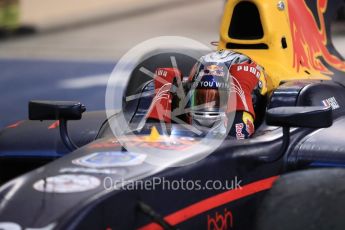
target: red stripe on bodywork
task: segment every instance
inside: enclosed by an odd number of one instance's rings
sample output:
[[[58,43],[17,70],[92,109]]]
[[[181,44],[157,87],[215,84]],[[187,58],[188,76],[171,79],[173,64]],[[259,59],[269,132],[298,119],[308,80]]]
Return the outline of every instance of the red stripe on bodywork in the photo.
[[[275,176],[269,178],[254,182],[250,184],[243,186],[242,189],[231,190],[214,196],[198,202],[169,215],[164,218],[167,222],[174,226],[182,222],[192,218],[202,213],[212,209],[220,206],[251,195],[271,188],[274,182],[280,176]],[[155,223],[150,223],[138,229],[141,230],[160,230],[164,228]]]
[[[49,129],[55,129],[59,127],[59,121],[55,121],[55,122],[51,124],[48,128]]]
[[[20,124],[24,122],[25,121],[19,121],[6,127],[7,128],[15,128],[19,126]]]

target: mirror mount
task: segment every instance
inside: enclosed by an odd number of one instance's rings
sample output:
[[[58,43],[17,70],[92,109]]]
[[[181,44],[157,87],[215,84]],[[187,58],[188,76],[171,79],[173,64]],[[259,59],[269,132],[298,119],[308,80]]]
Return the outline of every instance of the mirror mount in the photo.
[[[29,120],[41,120],[39,121],[48,120],[59,120],[59,126],[60,136],[63,143],[68,150],[72,151],[78,148],[78,147],[71,139],[68,133],[67,124],[68,120],[80,120],[82,116],[82,113],[86,111],[86,107],[79,102],[73,101],[29,101]]]
[[[70,150],[71,151],[78,149],[78,146],[73,142],[68,133],[67,124],[67,120],[63,119],[60,119],[59,121],[59,125],[60,137],[62,141],[66,148]]]

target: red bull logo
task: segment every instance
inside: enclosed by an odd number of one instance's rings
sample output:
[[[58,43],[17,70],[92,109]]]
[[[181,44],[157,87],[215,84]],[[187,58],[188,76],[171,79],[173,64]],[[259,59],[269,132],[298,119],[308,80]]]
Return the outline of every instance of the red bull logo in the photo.
[[[224,77],[225,75],[224,68],[223,66],[213,65],[209,65],[211,66],[207,66],[206,69],[209,73],[206,74],[210,74],[214,76]]]
[[[320,26],[318,26],[317,20],[312,11],[308,6],[306,2],[308,0],[303,1],[299,0],[290,0],[288,5],[289,11],[290,26],[293,42],[293,66],[298,72],[303,68],[319,71],[325,74],[333,75],[333,74],[327,66],[330,66],[340,71],[345,71],[345,62],[340,59],[336,56],[330,53],[327,47],[328,42],[327,39],[327,34],[324,16],[327,9],[328,0],[316,0],[317,7],[317,14]],[[323,59],[324,62],[320,61]]]
[[[223,71],[223,67],[215,65],[209,65],[211,66],[207,66],[207,70],[212,71],[210,72]]]

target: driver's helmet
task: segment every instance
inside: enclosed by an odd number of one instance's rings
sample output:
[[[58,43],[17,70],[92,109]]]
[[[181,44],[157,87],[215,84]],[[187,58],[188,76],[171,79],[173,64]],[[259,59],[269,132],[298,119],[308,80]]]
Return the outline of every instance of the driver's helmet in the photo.
[[[209,128],[214,126],[224,118],[228,115],[226,114],[237,111],[247,111],[254,119],[255,115],[252,100],[256,99],[256,94],[265,94],[265,87],[263,87],[264,79],[261,68],[247,56],[230,50],[220,50],[201,57],[198,62],[194,65],[189,77],[190,110],[191,124]]]
[[[189,79],[190,92],[191,96],[190,103],[190,108],[191,124],[209,128],[210,128],[222,121],[225,116],[226,111],[229,111],[227,107],[232,103],[228,102],[231,85],[230,68],[232,64],[241,63],[245,57],[245,56],[235,52],[227,50],[220,50],[222,51],[213,52],[200,58],[198,62],[194,66],[190,74]]]

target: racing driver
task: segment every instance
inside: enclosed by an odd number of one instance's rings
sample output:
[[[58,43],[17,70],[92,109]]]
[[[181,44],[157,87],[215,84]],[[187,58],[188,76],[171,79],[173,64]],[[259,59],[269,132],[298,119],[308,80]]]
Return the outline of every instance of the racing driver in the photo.
[[[188,79],[186,96],[189,103],[189,117],[188,121],[192,126],[196,126],[210,128],[214,126],[218,123],[224,121],[222,118],[233,115],[234,119],[229,121],[228,127],[229,131],[229,135],[238,139],[246,139],[252,136],[255,130],[254,125],[254,121],[256,117],[253,104],[259,96],[264,96],[267,92],[266,79],[262,68],[247,56],[240,53],[228,50],[220,50],[206,55],[200,58],[193,68]],[[181,73],[178,69],[172,68],[159,68],[156,70],[155,85],[156,95],[150,108],[147,117],[150,120],[157,120],[166,124],[170,124],[172,119],[171,113],[176,107],[176,89],[179,87],[172,87],[177,83],[182,81]]]

